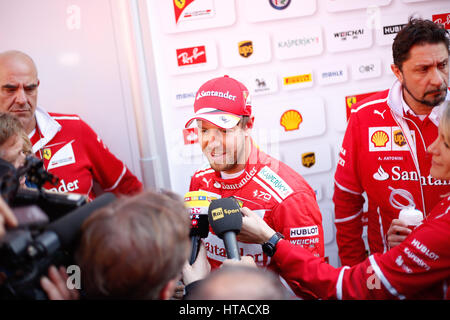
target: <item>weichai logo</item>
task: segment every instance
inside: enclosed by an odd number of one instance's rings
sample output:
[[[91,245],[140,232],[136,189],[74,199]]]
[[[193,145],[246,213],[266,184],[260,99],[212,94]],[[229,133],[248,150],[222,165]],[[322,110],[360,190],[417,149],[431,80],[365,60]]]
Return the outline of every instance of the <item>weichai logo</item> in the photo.
[[[193,65],[205,63],[207,62],[206,55],[206,51],[205,46],[195,46],[197,47],[193,47],[177,49],[176,50],[178,66],[182,67],[183,66]]]
[[[342,32],[338,32],[334,33],[334,37],[337,38],[339,38],[344,41],[351,38],[352,39],[356,39],[360,36],[364,35],[364,29],[358,29],[356,30],[351,30]]]

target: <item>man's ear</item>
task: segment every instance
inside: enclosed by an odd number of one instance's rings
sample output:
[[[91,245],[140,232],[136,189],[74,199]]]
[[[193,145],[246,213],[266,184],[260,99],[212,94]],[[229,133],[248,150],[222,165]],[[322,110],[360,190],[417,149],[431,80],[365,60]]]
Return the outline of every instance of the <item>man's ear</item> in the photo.
[[[391,69],[394,74],[400,82],[401,83],[403,83],[403,75],[401,69],[395,64],[391,64]]]
[[[254,116],[250,116],[250,117],[247,123],[247,128],[245,129],[252,129],[254,124],[255,118]]]

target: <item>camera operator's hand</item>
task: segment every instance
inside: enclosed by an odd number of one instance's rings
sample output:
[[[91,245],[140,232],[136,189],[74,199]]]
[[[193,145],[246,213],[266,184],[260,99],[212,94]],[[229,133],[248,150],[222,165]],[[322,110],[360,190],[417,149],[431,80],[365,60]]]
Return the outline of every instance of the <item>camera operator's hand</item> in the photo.
[[[17,227],[18,223],[18,222],[14,214],[2,197],[0,197],[0,237],[4,236],[5,230],[5,225],[11,227]]]
[[[58,271],[55,266],[51,266],[48,271],[49,278],[45,277],[45,276],[41,278],[40,282],[43,289],[46,293],[50,301],[51,300],[79,300],[80,296],[77,289],[68,289],[67,284],[68,277],[65,267],[60,267]]]

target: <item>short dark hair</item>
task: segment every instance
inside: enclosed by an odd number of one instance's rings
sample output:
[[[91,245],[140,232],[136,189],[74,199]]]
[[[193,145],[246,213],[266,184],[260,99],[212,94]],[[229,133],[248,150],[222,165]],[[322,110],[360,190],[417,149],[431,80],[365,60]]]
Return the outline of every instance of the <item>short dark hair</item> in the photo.
[[[403,62],[409,59],[410,50],[414,45],[433,44],[444,43],[450,54],[449,44],[450,46],[449,34],[443,25],[435,23],[429,20],[409,17],[409,21],[397,35],[394,40],[392,47],[394,64],[401,70]]]

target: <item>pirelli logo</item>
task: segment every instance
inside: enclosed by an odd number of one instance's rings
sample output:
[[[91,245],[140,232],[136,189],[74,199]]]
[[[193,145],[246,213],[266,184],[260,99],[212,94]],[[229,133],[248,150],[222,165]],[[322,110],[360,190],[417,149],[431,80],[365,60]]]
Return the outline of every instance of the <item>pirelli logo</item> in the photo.
[[[312,74],[310,73],[306,74],[293,76],[283,78],[283,84],[286,85],[296,84],[300,83],[311,82],[312,80]]]

